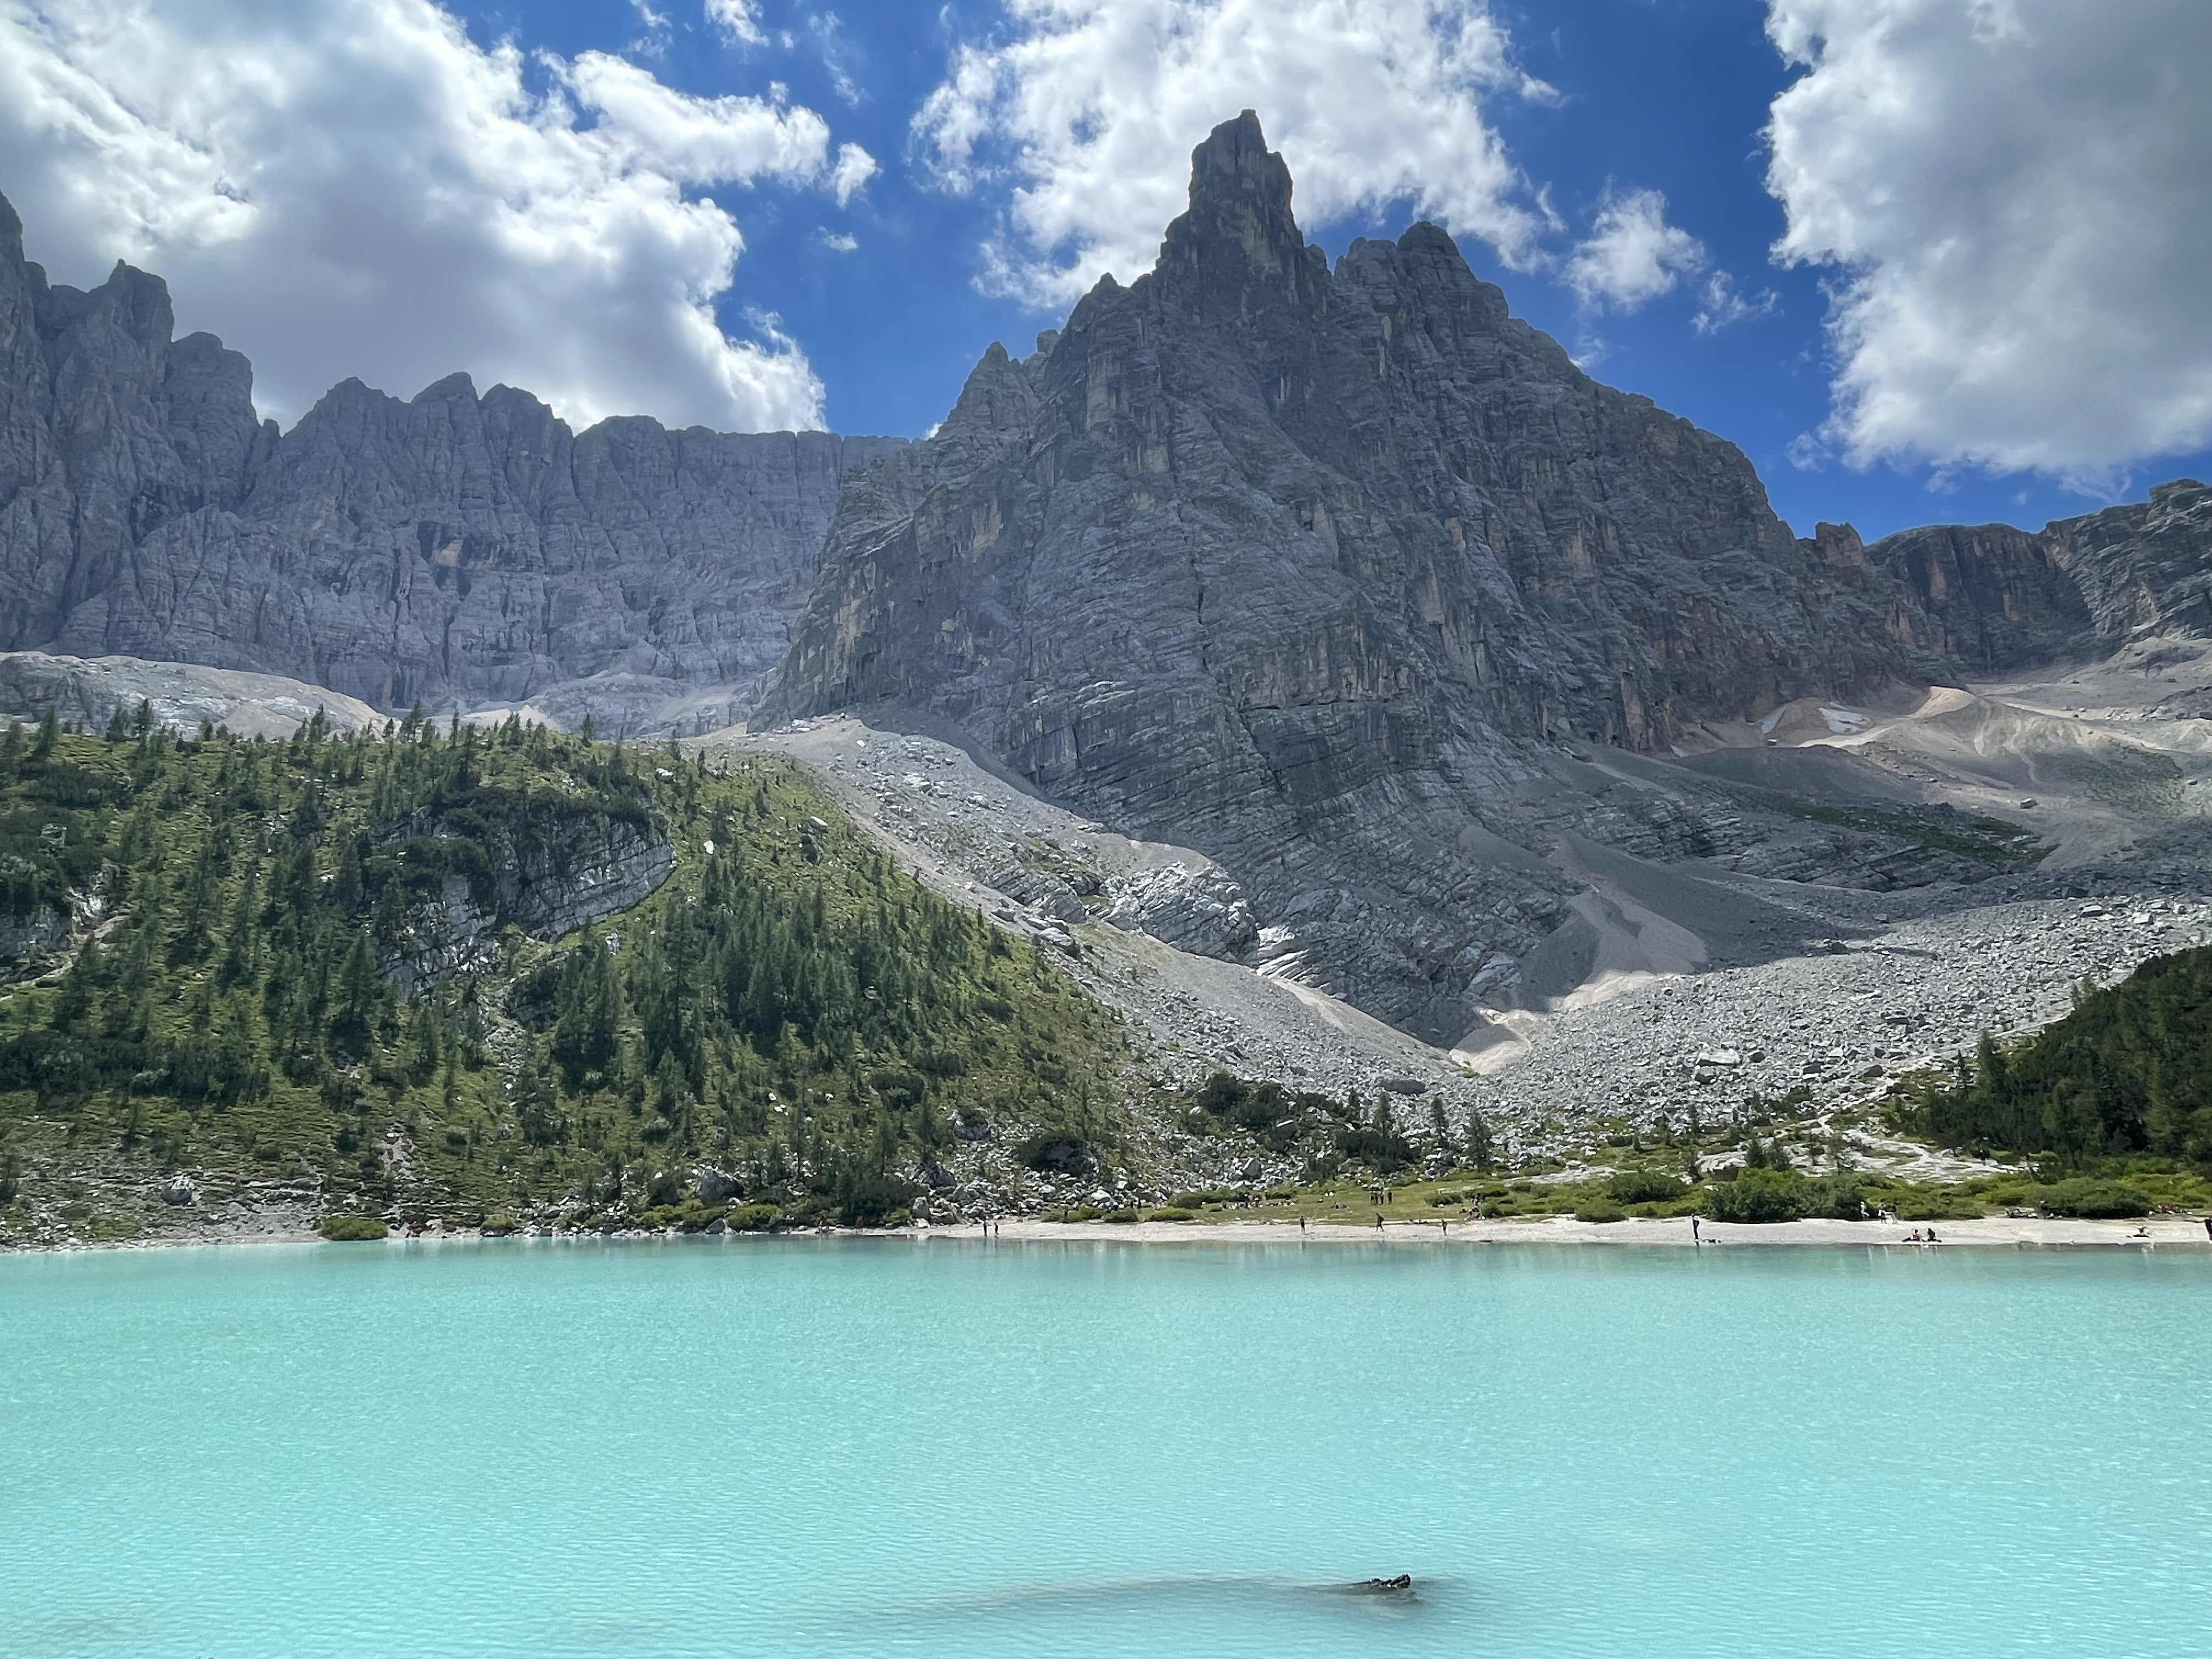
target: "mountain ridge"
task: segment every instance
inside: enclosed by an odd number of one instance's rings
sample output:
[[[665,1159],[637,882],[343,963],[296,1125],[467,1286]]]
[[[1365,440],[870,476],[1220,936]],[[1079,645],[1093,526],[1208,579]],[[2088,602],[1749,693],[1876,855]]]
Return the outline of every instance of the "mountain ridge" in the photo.
[[[349,379],[329,392],[288,432],[254,414],[248,361],[206,333],[178,338],[161,281],[121,263],[97,289],[53,285],[22,254],[20,221],[0,200],[0,648],[177,659],[306,679],[383,706],[508,702],[566,692],[567,724],[593,712],[608,728],[647,724],[659,704],[705,685],[730,688],[706,718],[720,725],[782,649],[784,623],[803,598],[842,472],[904,442],[820,434],[726,434],[619,416],[576,434],[530,393],[450,374],[404,402]]]

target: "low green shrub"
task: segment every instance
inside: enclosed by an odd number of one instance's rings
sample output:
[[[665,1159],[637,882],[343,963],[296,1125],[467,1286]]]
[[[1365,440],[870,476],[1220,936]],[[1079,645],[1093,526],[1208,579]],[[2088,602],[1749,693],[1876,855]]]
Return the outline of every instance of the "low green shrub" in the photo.
[[[783,1218],[781,1211],[775,1204],[757,1203],[740,1206],[730,1211],[724,1220],[729,1231],[743,1232],[763,1232],[773,1230]]]
[[[1699,1189],[1686,1188],[1681,1195],[1669,1201],[1646,1203],[1626,1206],[1630,1216],[1636,1218],[1675,1218],[1703,1213],[1702,1195]]]
[[[1065,1208],[1051,1218],[1057,1222],[1068,1224],[1090,1222],[1101,1219],[1107,1212],[1095,1206],[1084,1206]]]
[[[2134,1218],[2149,1214],[2153,1200],[2139,1188],[2122,1182],[2078,1177],[2035,1190],[2036,1205],[2047,1215],[2085,1218]]]
[[[1148,1212],[1145,1218],[1151,1221],[1164,1222],[1189,1222],[1197,1219],[1195,1212],[1189,1208],[1170,1205]]]
[[[1109,1224],[1133,1224],[1139,1218],[1136,1211],[1125,1209],[1108,1212],[1102,1219]]]
[[[1778,1223],[1799,1219],[1809,1212],[1808,1182],[1793,1172],[1761,1169],[1745,1169],[1735,1181],[1706,1187],[1703,1202],[1705,1215],[1715,1221],[1753,1224]]]
[[[333,1242],[370,1242],[385,1240],[388,1235],[386,1224],[380,1217],[351,1213],[326,1216],[317,1229],[323,1238]]]
[[[1872,1207],[1865,1203],[1863,1183],[1856,1176],[1834,1176],[1807,1181],[1807,1217],[1856,1221],[1869,1218]]]
[[[1627,1212],[1609,1197],[1592,1197],[1583,1200],[1573,1211],[1574,1218],[1579,1222],[1599,1223],[1620,1222],[1627,1218]]]
[[[903,1224],[911,1219],[910,1206],[917,1191],[911,1183],[887,1173],[848,1169],[838,1180],[836,1203],[836,1219],[848,1227],[876,1227]],[[896,1222],[890,1218],[896,1212],[904,1218]]]
[[[1171,1206],[1196,1210],[1210,1204],[1221,1205],[1239,1201],[1247,1195],[1242,1189],[1232,1188],[1213,1188],[1172,1194],[1169,1200]]]
[[[1412,1147],[1401,1133],[1369,1127],[1354,1127],[1338,1129],[1335,1138],[1336,1151],[1344,1158],[1383,1172],[1401,1169],[1413,1162]]]
[[[480,1231],[487,1237],[504,1237],[519,1230],[520,1221],[512,1211],[496,1210],[486,1215],[480,1224]]]
[[[1042,1171],[1079,1171],[1097,1168],[1098,1160],[1095,1152],[1085,1139],[1065,1131],[1046,1129],[1030,1133],[1014,1147],[1014,1157],[1025,1167]]]
[[[1680,1198],[1686,1190],[1681,1180],[1659,1171],[1632,1170],[1615,1173],[1607,1182],[1607,1193],[1612,1200],[1621,1205],[1663,1202]]]

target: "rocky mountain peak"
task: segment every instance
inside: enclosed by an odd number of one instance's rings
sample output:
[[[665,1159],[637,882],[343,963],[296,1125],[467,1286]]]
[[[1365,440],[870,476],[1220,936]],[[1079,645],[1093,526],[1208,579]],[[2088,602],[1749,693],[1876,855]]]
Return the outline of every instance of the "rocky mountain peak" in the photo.
[[[411,401],[417,404],[430,404],[442,402],[462,401],[473,404],[480,401],[471,376],[465,371],[458,371],[445,376],[422,389]]]
[[[1285,300],[1300,307],[1315,302],[1326,276],[1325,259],[1305,243],[1291,210],[1291,175],[1281,155],[1268,149],[1256,114],[1249,110],[1219,125],[1194,150],[1188,210],[1168,226],[1155,274],[1163,287],[1196,298],[1204,309],[1210,301],[1226,302],[1234,315],[1249,316],[1255,303]]]

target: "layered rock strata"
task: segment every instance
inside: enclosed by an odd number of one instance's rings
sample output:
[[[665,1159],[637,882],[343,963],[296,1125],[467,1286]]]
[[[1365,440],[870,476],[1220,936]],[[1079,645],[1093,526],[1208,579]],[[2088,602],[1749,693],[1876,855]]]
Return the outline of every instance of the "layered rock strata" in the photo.
[[[723,724],[784,647],[788,621],[803,601],[844,471],[898,448],[898,441],[818,433],[729,434],[625,417],[577,434],[527,392],[451,376],[404,403],[350,380],[332,390],[289,433],[256,417],[247,360],[205,333],[173,340],[172,305],[161,279],[122,265],[89,293],[52,283],[23,258],[20,222],[0,201],[0,650],[33,647],[85,657],[119,654],[279,674],[329,687],[384,708],[521,701],[578,680],[586,686],[551,693],[574,716],[649,710],[702,685],[735,688],[702,716]]]

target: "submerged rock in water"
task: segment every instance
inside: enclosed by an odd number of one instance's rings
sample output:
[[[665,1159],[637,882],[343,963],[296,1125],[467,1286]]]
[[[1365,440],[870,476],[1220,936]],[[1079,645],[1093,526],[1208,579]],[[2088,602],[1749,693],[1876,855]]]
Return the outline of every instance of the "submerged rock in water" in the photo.
[[[1374,1577],[1342,1586],[1342,1593],[1356,1595],[1394,1595],[1409,1593],[1413,1590],[1413,1580],[1410,1574],[1401,1574],[1391,1578]]]

